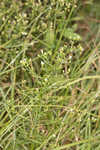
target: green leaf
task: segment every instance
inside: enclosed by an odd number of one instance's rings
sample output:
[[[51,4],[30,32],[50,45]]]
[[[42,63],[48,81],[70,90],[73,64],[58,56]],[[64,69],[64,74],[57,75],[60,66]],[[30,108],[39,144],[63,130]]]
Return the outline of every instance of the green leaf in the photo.
[[[46,33],[45,40],[48,45],[51,46],[54,44],[54,36],[55,38],[54,34],[54,30],[50,28],[49,28],[47,32]]]
[[[65,31],[63,36],[66,38],[68,38],[70,40],[78,41],[82,40],[81,36],[76,33],[73,32],[73,29],[69,28],[68,27]]]

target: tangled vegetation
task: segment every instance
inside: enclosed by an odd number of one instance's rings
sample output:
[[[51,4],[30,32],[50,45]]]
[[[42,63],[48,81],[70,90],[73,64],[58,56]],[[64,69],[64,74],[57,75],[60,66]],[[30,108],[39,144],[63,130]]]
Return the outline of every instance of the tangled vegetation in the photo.
[[[99,14],[100,6],[100,2],[91,0],[85,0],[84,2],[81,0],[29,0],[0,0],[0,150],[17,150],[21,149],[26,150],[92,150],[100,150],[100,125],[99,127],[100,119],[100,73],[100,41],[99,43],[100,35],[100,12]]]

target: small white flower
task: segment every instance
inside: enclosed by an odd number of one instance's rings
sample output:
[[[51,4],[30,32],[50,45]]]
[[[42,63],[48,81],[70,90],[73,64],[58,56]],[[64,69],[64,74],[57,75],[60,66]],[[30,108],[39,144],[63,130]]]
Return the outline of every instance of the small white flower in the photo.
[[[70,112],[74,112],[74,111],[71,107]]]
[[[52,135],[55,139],[56,135],[55,134]]]
[[[27,63],[27,61],[24,57],[24,59],[19,62],[23,65],[26,65]]]
[[[42,60],[41,63],[42,67],[44,64],[44,62]]]
[[[72,58],[71,54],[69,57],[70,61]]]
[[[22,13],[22,17],[27,17],[27,14],[26,13]]]
[[[22,32],[22,35],[27,35],[27,32]]]
[[[46,77],[45,79],[44,79],[46,83],[48,80]]]

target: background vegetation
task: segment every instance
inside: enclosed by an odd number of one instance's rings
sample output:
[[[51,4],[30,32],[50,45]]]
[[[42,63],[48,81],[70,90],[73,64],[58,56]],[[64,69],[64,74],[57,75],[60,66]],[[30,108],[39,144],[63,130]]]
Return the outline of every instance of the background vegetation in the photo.
[[[100,70],[100,41],[99,43],[100,35],[100,2],[97,0],[56,0],[13,0],[0,0],[0,150],[17,150],[21,149],[26,150],[100,150]]]

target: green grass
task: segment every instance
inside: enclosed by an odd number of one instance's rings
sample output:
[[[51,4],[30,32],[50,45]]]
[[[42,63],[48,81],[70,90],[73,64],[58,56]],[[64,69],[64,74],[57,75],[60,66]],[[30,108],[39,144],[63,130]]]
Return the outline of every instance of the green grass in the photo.
[[[18,150],[20,149],[27,150],[99,150],[100,148],[100,105],[100,56],[100,41],[99,43],[100,36],[99,23],[98,23],[100,14],[98,10],[100,9],[98,2],[87,0],[84,4],[82,1],[68,0],[61,1],[51,0],[51,3],[47,3],[47,1],[41,2],[33,0],[25,0],[27,1],[19,0],[2,0],[0,3],[0,150]],[[89,16],[91,21],[89,21]]]

